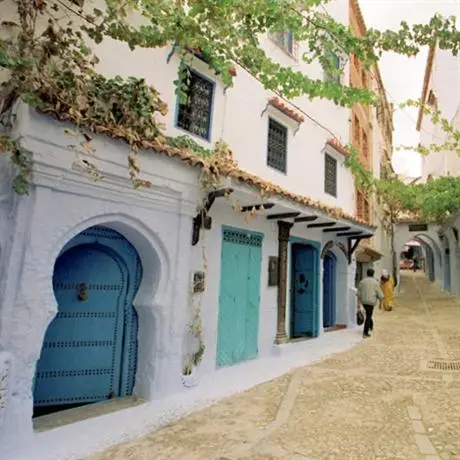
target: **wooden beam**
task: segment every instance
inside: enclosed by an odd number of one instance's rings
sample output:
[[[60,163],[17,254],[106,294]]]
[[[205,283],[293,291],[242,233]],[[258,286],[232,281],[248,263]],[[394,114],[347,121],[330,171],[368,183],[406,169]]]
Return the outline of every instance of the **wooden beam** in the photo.
[[[330,227],[336,225],[336,223],[334,222],[324,222],[326,223],[322,223],[310,224],[306,226],[309,228],[313,228]]]
[[[294,219],[295,223],[302,222],[310,222],[314,221],[318,219],[318,216],[303,216]]]
[[[267,218],[267,220],[286,219],[289,218],[293,218],[297,217],[302,213],[298,212],[292,212],[290,213],[284,213],[268,215]]]
[[[233,193],[233,189],[229,188],[223,188],[225,189],[221,189],[213,191],[209,193],[205,204],[205,208],[206,212],[209,212],[211,208],[214,203],[216,198],[220,198]]]
[[[359,231],[355,232],[346,232],[337,234],[337,237],[345,237],[343,236],[350,237],[364,237],[363,232]]]
[[[270,209],[274,207],[276,205],[273,203],[263,203],[265,204],[249,205],[241,207],[240,211],[243,212],[249,212],[253,210],[255,208],[256,210],[260,210],[261,208],[266,209]]]
[[[348,242],[348,263],[351,264],[353,254],[361,240],[361,238],[357,238],[353,244],[351,242],[352,238],[348,238],[347,240]]]
[[[323,230],[324,233],[331,233],[345,231],[350,229],[352,227],[335,227],[337,228],[327,229]]]

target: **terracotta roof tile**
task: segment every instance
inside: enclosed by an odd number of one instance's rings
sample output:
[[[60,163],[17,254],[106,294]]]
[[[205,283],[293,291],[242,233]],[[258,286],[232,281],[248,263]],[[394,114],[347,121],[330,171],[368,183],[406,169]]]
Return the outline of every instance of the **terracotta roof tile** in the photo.
[[[345,146],[337,139],[335,138],[331,138],[327,140],[326,144],[329,145],[339,152],[341,154],[344,156],[349,156],[349,153]]]
[[[333,218],[345,220],[370,229],[375,229],[368,222],[346,213],[341,208],[330,206],[306,196],[296,194],[253,174],[239,168],[236,162],[232,160],[220,162],[212,159],[203,158],[185,147],[181,149],[169,146],[165,143],[158,140],[151,141],[140,141],[139,147],[173,158],[177,158],[186,163],[192,166],[200,168],[218,176],[232,178],[258,190],[267,196],[271,196],[275,195],[301,205],[316,209],[324,213]],[[94,132],[108,135],[113,138],[126,141],[123,130],[118,130],[110,129],[104,126],[92,126],[90,129]],[[53,112],[44,112],[62,121],[73,122],[72,117],[68,114],[57,114]]]
[[[236,163],[228,166],[222,165],[217,166],[213,165],[212,161],[205,159],[186,149],[184,150],[173,148],[158,142],[152,142],[150,146],[158,153],[164,154],[170,157],[176,157],[191,165],[218,171],[220,176],[228,177],[239,181],[262,192],[267,195],[275,195],[291,201],[295,203],[316,209],[336,219],[341,219],[352,222],[370,229],[376,228],[364,220],[346,213],[340,207],[333,207],[320,202],[309,197],[293,193],[260,177],[236,167]]]
[[[275,96],[274,96],[269,99],[269,103],[276,108],[282,112],[286,115],[299,123],[301,123],[305,121],[305,120],[304,116],[299,113],[295,110],[291,108],[286,104],[279,98]]]

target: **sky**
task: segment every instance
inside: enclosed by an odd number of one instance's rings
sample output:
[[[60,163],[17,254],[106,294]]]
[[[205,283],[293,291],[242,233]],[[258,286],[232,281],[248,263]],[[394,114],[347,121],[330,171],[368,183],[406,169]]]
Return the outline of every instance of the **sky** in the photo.
[[[399,103],[409,99],[420,99],[428,51],[425,47],[416,58],[408,58],[392,53],[386,53],[382,58],[379,65],[389,101],[395,103],[394,124],[394,145],[417,145],[420,135],[416,130],[416,123],[418,112],[415,108],[398,109]],[[405,21],[409,24],[429,23],[430,18],[437,12],[444,16],[455,15],[460,16],[460,0],[359,0],[367,27],[382,30],[388,29],[397,30],[401,21]],[[396,173],[408,176],[417,177],[421,175],[421,161],[418,153],[407,151],[394,151],[393,158],[393,165]]]

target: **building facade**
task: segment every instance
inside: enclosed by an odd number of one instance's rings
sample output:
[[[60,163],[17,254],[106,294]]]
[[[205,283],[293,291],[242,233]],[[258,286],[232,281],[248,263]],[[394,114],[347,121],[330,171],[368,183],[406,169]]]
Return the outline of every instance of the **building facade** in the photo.
[[[455,129],[460,129],[460,91],[458,84],[460,77],[460,57],[452,55],[450,51],[443,50],[436,46],[432,46],[429,50],[425,71],[421,101],[421,105],[417,121],[417,129],[420,133],[420,143],[426,146],[433,145],[441,145],[449,140],[449,135],[442,130],[439,123],[434,124],[429,115],[424,113],[424,108],[440,111],[442,117],[448,120]],[[453,151],[446,150],[441,152],[433,152],[426,156],[422,157],[422,181],[430,179],[449,175],[456,176],[460,174],[460,157]]]
[[[424,110],[435,111],[440,111],[441,115],[456,129],[460,129],[460,91],[458,84],[460,77],[460,57],[452,55],[449,51],[442,50],[437,46],[431,46],[429,50],[426,64],[421,97],[421,105],[417,121],[417,129],[420,133],[420,142],[422,146],[441,145],[449,141],[449,135],[442,130],[440,123],[433,123],[429,114]],[[425,269],[429,278],[448,291],[456,294],[460,294],[460,253],[458,241],[458,214],[450,216],[442,225],[437,227],[435,234],[421,240],[424,253]],[[432,152],[426,156],[422,157],[422,174],[421,181],[425,182],[435,178],[460,175],[460,160],[456,152],[451,149],[438,152]]]
[[[370,69],[366,69],[357,57],[353,55],[350,65],[350,86],[368,88],[379,95],[380,102],[377,108],[358,104],[351,109],[351,125],[350,138],[354,147],[358,150],[361,163],[376,177],[381,178],[393,172],[391,163],[393,148],[393,107],[388,101],[378,64]],[[367,269],[372,267],[378,273],[383,269],[387,269],[390,273],[394,273],[394,252],[392,248],[391,228],[385,220],[383,210],[375,198],[367,195],[361,190],[355,189],[355,203],[357,216],[377,227],[376,232],[372,239],[365,239],[360,242],[357,253],[357,273],[356,282],[363,278]],[[350,25],[356,36],[363,36],[366,32],[366,25],[359,4],[356,0],[349,0],[349,19]]]
[[[190,69],[189,103],[178,102],[174,85],[181,61],[172,48],[131,50],[123,44],[107,39],[98,46],[98,71],[107,76],[142,77],[159,91],[170,110],[163,118],[166,136],[189,136],[206,149],[222,139],[232,147],[234,167],[225,169],[211,187],[204,187],[201,174],[206,161],[190,151],[163,147],[137,153],[143,177],[153,185],[149,188],[133,190],[125,161],[130,149],[124,144],[99,135],[92,140],[92,153],[74,151],[68,133],[74,127],[55,121],[19,103],[9,115],[14,122],[12,132],[34,158],[33,186],[28,196],[15,196],[11,191],[13,172],[4,159],[1,166],[0,225],[1,232],[0,351],[9,353],[8,387],[1,428],[2,439],[23,439],[33,435],[32,418],[86,404],[135,396],[151,402],[181,390],[189,355],[196,356],[197,337],[204,349],[195,373],[202,376],[250,360],[279,354],[281,360],[287,343],[317,338],[326,332],[355,327],[355,252],[358,241],[375,235],[371,204],[355,188],[351,172],[344,166],[345,146],[352,139],[369,168],[382,159],[388,146],[383,128],[373,128],[373,110],[360,106],[351,111],[327,101],[299,98],[291,102],[265,90],[257,80],[237,66],[233,88],[227,88],[197,52]],[[304,45],[293,40],[292,34],[266,37],[261,44],[270,55],[317,80],[329,78],[318,64],[306,64],[300,59]],[[354,60],[336,58],[343,71],[342,83],[371,85],[372,78]],[[328,4],[329,13],[347,25],[350,13],[341,1]],[[105,178],[96,182],[80,170],[89,157]],[[190,321],[201,330],[199,334],[190,332]]]

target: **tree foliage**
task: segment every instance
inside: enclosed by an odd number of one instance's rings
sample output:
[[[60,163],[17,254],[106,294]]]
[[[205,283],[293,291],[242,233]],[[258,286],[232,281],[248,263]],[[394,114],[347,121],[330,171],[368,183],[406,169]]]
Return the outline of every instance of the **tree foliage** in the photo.
[[[98,44],[108,37],[127,43],[133,49],[137,47],[149,48],[168,47],[180,56],[182,62],[176,84],[180,96],[184,97],[183,85],[187,83],[187,68],[192,58],[191,51],[199,53],[220,76],[227,86],[232,86],[235,64],[259,80],[264,87],[286,98],[301,97],[329,99],[337,104],[350,107],[357,103],[373,104],[378,102],[378,96],[367,89],[348,86],[337,81],[316,80],[289,65],[283,65],[268,54],[263,47],[266,34],[278,34],[290,31],[299,45],[300,59],[307,63],[319,62],[329,74],[335,75],[342,71],[335,68],[331,55],[341,56],[342,63],[352,55],[357,56],[365,68],[370,69],[377,63],[382,53],[391,51],[408,56],[415,56],[423,46],[434,44],[457,55],[460,48],[460,33],[456,28],[454,18],[433,17],[429,23],[410,26],[403,22],[398,31],[369,29],[363,36],[355,36],[349,26],[342,24],[329,15],[324,7],[329,0],[124,0],[105,0],[103,9],[84,9],[67,0],[8,0],[17,6],[18,22],[1,23],[1,28],[18,31],[0,42],[0,67],[8,71],[10,76],[0,95],[0,114],[6,111],[17,98],[62,120],[68,120],[98,133],[107,133],[128,142],[133,149],[127,160],[134,186],[149,186],[148,182],[141,180],[135,154],[139,148],[157,147],[167,143],[173,147],[192,150],[205,157],[212,156],[213,152],[202,148],[186,137],[165,138],[157,115],[166,113],[167,108],[156,90],[137,77],[108,79],[94,71],[98,60],[89,47],[88,37]],[[355,174],[357,185],[369,193],[376,193],[389,209],[406,209],[416,212],[440,216],[448,212],[453,204],[446,196],[458,191],[450,179],[422,188],[404,186],[395,178],[378,182],[360,163],[354,150],[349,146],[350,155],[346,164]],[[26,193],[31,171],[31,161],[20,148],[20,143],[3,136],[0,140],[0,151],[10,151],[12,160],[18,167],[17,192]],[[460,136],[439,113],[430,112],[431,119],[440,124],[449,137],[447,148],[458,148]],[[421,200],[428,192],[445,197],[439,200]],[[433,211],[435,204],[445,203],[442,213]],[[429,146],[418,148],[423,153],[440,147]],[[44,29],[37,26],[40,21],[48,25]],[[408,101],[407,105],[417,105],[418,101]]]

